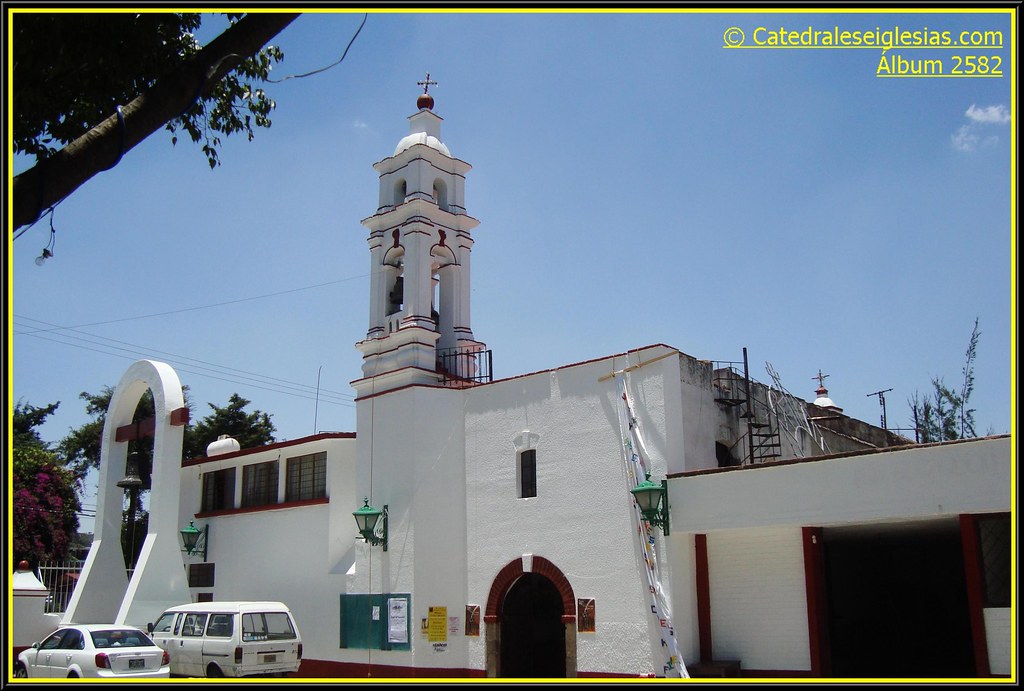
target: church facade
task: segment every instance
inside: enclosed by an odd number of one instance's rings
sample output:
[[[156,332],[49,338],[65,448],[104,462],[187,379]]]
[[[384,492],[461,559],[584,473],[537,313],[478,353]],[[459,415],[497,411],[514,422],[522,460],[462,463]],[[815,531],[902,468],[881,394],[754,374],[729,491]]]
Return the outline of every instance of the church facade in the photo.
[[[377,211],[367,219],[370,273],[368,333],[356,346],[364,361],[356,382],[357,428],[247,450],[221,445],[180,467],[177,520],[208,529],[205,554],[185,555],[188,596],[194,600],[282,600],[291,608],[303,635],[302,677],[878,677],[972,677],[1010,674],[1011,615],[999,574],[1009,566],[1011,439],[1004,437],[923,446],[849,417],[822,395],[815,406],[776,387],[753,382],[740,364],[703,361],[663,344],[494,381],[489,350],[472,330],[470,304],[474,219],[466,213],[465,180],[471,166],[450,154],[431,97],[424,92],[394,153],[373,166],[380,178]],[[636,499],[645,485],[661,501],[659,514],[643,514]],[[143,626],[160,614],[156,607],[120,607]],[[376,524],[360,536],[353,515],[380,513]]]

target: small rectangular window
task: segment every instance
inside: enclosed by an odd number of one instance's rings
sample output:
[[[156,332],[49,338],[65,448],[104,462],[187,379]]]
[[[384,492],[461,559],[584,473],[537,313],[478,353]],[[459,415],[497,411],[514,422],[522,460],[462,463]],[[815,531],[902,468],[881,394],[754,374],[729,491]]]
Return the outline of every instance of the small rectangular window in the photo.
[[[197,564],[189,564],[188,577],[189,588],[210,588],[214,587],[215,573],[214,563],[199,563]]]
[[[287,459],[286,501],[298,501],[326,497],[326,452],[315,453]]]
[[[248,507],[274,504],[278,503],[278,472],[279,464],[276,460],[268,462],[248,465],[243,467],[242,507]]]
[[[519,498],[537,497],[536,463],[536,451],[531,449],[520,452],[519,457]]]
[[[203,473],[203,485],[202,512],[234,509],[235,479],[235,468],[229,468],[221,470]]]

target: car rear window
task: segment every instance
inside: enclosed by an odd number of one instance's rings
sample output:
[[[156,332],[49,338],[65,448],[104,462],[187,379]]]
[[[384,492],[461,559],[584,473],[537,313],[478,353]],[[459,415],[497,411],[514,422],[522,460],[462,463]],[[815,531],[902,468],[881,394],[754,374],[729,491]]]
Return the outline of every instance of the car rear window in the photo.
[[[284,612],[269,612],[265,613],[248,613],[242,615],[242,642],[269,640],[295,639],[295,632],[288,614]]]
[[[111,629],[109,630],[99,630],[90,632],[93,641],[94,647],[98,649],[124,647],[131,647],[152,646],[153,644],[147,635],[138,630],[130,629]]]

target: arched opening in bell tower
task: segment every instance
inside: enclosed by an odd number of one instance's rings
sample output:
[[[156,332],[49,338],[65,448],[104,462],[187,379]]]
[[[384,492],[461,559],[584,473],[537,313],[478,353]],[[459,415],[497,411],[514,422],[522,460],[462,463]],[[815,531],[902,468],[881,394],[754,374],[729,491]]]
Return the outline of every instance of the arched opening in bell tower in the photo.
[[[440,178],[435,178],[433,185],[433,199],[440,209],[447,211],[449,210],[447,185],[444,180]]]
[[[407,184],[404,178],[397,181],[394,186],[393,205],[396,206],[403,204],[407,195]]]

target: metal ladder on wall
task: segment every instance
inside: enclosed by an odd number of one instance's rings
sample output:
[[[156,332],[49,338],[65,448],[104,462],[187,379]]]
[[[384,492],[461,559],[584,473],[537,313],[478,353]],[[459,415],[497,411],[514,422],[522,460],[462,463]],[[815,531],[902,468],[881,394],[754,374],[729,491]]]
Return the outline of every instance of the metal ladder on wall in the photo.
[[[781,438],[777,416],[769,401],[760,399],[751,394],[747,350],[744,346],[743,350],[742,375],[736,370],[740,363],[724,362],[722,367],[715,369],[716,402],[732,407],[744,407],[740,417],[746,424],[746,430],[736,442],[730,451],[741,447],[743,453],[735,455],[741,459],[741,464],[753,464],[772,460],[781,456]]]

